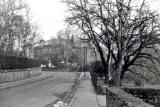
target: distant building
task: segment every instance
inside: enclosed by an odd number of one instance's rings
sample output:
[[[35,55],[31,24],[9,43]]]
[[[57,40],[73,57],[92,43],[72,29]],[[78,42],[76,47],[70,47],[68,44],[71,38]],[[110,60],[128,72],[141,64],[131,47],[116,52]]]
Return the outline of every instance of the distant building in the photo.
[[[54,56],[58,57],[58,59],[62,59],[62,62],[65,62],[67,64],[71,64],[76,62],[77,63],[81,66],[84,66],[91,62],[95,60],[93,49],[93,47],[89,46],[88,41],[87,44],[80,41],[79,43],[75,40],[73,36],[70,39],[69,37],[66,39],[58,38],[49,40],[47,41],[42,40],[39,45],[40,46],[36,46],[34,50],[34,54],[35,58],[42,60],[45,60],[50,61],[53,55]],[[77,60],[73,59],[71,58],[73,57],[75,58],[76,55]]]
[[[63,44],[59,44],[59,41],[61,40],[56,39],[52,39],[48,41],[41,41],[39,46],[36,46],[34,50],[34,57],[41,60],[48,60],[48,61],[52,59],[50,58],[54,55],[58,55],[60,58],[60,54],[64,52],[61,51],[63,51],[64,45]],[[54,42],[55,40],[56,42],[57,43]]]

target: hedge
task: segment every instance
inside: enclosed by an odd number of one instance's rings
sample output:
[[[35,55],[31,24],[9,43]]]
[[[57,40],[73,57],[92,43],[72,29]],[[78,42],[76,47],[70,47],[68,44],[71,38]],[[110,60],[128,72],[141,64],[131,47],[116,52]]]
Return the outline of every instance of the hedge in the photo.
[[[100,82],[99,79],[101,78],[102,81],[103,79],[103,78],[105,75],[105,70],[101,62],[99,61],[95,61],[97,62],[92,62],[90,65],[90,72],[92,83],[95,89],[98,94],[104,94],[101,84],[98,82]]]
[[[160,106],[156,106],[149,104],[145,102],[141,99],[132,95],[129,93],[128,93],[122,89],[120,88],[122,87],[106,87],[106,94],[107,92],[106,96],[107,100],[106,101],[107,107],[158,107]]]
[[[101,62],[102,61],[94,61],[96,62],[92,62],[90,65],[90,71],[94,71],[93,72],[98,74],[99,75],[104,76],[106,72],[105,71],[104,67]]]
[[[32,59],[24,57],[9,56],[6,56],[0,55],[0,70],[6,70],[11,69],[9,70],[18,69],[22,69],[31,68],[40,67],[41,63],[42,62],[36,59]]]
[[[131,87],[133,88],[129,87],[131,88],[124,88],[123,90],[130,94],[134,95],[134,96],[144,100],[145,102],[153,105],[156,107],[160,107],[160,89],[157,89],[153,87],[154,88],[150,88],[138,87],[140,88],[136,87]]]

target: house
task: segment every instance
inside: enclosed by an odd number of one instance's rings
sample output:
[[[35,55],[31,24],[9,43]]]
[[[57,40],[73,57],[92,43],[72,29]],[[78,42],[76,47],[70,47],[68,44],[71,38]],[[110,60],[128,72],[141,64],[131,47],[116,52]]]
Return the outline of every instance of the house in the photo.
[[[89,46],[88,42],[84,43],[81,41],[77,40],[76,41],[72,35],[69,39],[69,36],[67,39],[59,38],[54,38],[47,41],[42,40],[39,45],[35,47],[34,52],[35,58],[42,60],[50,61],[54,59],[53,56],[57,58],[57,60],[61,60],[63,62],[68,65],[68,64],[72,64],[76,63],[81,66],[84,66],[91,62],[95,60],[93,47]]]

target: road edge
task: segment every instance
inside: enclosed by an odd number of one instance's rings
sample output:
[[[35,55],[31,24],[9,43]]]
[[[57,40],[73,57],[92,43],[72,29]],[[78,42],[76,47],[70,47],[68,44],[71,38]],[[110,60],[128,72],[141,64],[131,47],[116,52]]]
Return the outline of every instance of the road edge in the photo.
[[[1,84],[0,85],[0,90],[11,88],[23,85],[31,83],[42,80],[47,79],[51,77],[53,77],[53,75],[49,75],[43,76],[43,74],[37,77],[35,77],[28,79],[18,81],[12,82]]]

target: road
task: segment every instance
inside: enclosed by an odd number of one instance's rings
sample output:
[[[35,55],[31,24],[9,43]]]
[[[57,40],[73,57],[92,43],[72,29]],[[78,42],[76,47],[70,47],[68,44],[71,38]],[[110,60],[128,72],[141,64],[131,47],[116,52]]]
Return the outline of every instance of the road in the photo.
[[[0,90],[0,107],[43,107],[48,104],[50,104],[54,102],[58,99],[63,96],[64,93],[68,91],[73,84],[73,82],[76,77],[76,73],[62,72],[49,72],[53,77],[43,80],[16,87],[11,88],[2,90]]]

